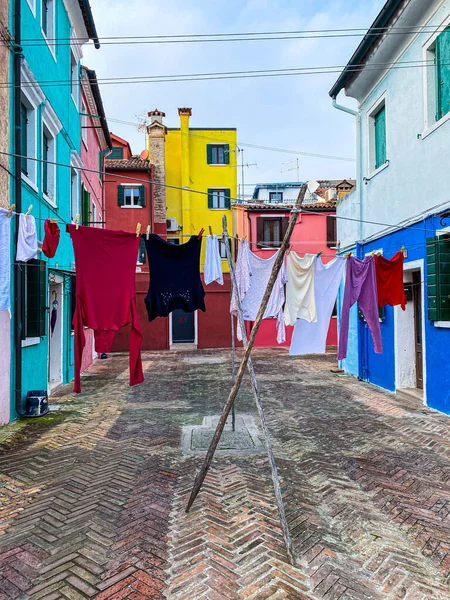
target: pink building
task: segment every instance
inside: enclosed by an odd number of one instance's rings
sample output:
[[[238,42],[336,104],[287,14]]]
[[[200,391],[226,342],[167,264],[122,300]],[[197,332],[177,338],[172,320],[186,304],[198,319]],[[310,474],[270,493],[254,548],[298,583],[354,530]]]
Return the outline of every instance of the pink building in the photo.
[[[81,123],[81,158],[83,166],[86,170],[82,170],[80,177],[81,182],[80,199],[80,220],[82,224],[94,227],[104,227],[105,220],[104,199],[104,164],[105,156],[112,150],[112,143],[106,119],[95,71],[82,66],[81,71],[80,113]],[[93,332],[90,328],[85,331],[86,343],[83,355],[82,364],[82,371],[92,364],[95,357]]]
[[[252,251],[262,258],[270,258],[280,245],[289,222],[291,209],[297,199],[301,184],[297,183],[260,184],[256,186],[252,199],[242,204],[233,205],[233,214],[234,230],[239,238],[246,236]],[[304,212],[299,215],[291,240],[292,249],[299,254],[307,253],[312,254],[321,252],[323,261],[328,262],[335,256],[336,236],[336,220],[333,215],[336,211],[336,200],[355,188],[352,181],[318,181],[318,186],[314,193],[308,192],[303,204]],[[276,337],[276,320],[263,320],[254,344],[261,347],[277,346]],[[337,318],[333,314],[328,332],[327,346],[337,346]],[[292,335],[293,327],[287,327],[285,345],[289,347]],[[252,323],[247,323],[249,333]],[[307,210],[315,212],[307,214]]]

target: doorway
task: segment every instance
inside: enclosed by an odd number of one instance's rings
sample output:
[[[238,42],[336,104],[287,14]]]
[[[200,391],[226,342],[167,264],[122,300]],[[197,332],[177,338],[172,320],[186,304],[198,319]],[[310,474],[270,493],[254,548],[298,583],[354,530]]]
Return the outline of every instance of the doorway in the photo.
[[[172,323],[171,340],[171,344],[183,343],[187,343],[191,344],[195,343],[195,316],[193,312],[188,313],[180,309],[171,312],[171,325]]]
[[[48,357],[48,389],[50,392],[58,386],[62,384],[63,362],[63,303],[64,299],[63,292],[63,278],[55,275],[49,282],[49,293],[48,304],[49,308],[48,329],[49,359]]]
[[[422,291],[421,274],[419,270],[412,273],[412,290],[414,314],[414,333],[415,355],[416,387],[416,388],[423,391],[423,362],[422,339]]]

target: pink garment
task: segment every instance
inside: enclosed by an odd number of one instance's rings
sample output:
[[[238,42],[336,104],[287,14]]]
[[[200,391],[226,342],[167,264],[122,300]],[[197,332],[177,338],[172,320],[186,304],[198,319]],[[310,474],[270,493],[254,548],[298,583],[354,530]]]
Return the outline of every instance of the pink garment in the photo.
[[[347,353],[349,322],[349,312],[352,305],[357,301],[359,308],[363,314],[370,330],[374,345],[375,353],[382,354],[382,345],[378,309],[378,302],[375,269],[375,262],[373,256],[367,256],[361,261],[350,255],[347,259],[344,295],[341,315],[339,340],[338,361],[346,358]]]

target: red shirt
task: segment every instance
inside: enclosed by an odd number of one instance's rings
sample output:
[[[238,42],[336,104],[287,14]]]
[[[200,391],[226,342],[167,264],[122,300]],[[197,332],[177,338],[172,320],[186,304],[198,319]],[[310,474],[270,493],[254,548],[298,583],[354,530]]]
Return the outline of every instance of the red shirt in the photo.
[[[42,248],[42,252],[49,258],[54,257],[59,244],[60,236],[60,230],[58,224],[50,221],[49,219],[45,219],[44,226],[45,236]]]
[[[85,345],[84,326],[94,329],[95,351],[99,353],[110,352],[116,331],[131,322],[130,339],[130,386],[144,381],[140,351],[142,336],[136,307],[135,284],[135,272],[140,240],[135,234],[117,230],[111,230],[80,226],[77,230],[75,225],[67,225],[66,229],[71,236],[74,248],[76,269],[76,305],[73,319],[75,354],[74,392],[81,392],[80,372],[83,349]]]
[[[393,306],[400,305],[404,311],[407,303],[404,290],[403,271],[404,256],[402,252],[398,252],[389,260],[380,255],[375,255],[375,263],[378,297],[378,304],[379,308],[389,304]]]

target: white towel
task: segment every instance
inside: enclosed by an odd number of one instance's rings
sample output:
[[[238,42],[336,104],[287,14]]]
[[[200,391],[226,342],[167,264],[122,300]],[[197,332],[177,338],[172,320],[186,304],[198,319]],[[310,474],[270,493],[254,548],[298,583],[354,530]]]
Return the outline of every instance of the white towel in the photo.
[[[30,215],[20,214],[19,217],[19,224],[16,260],[26,262],[34,258],[38,251],[38,243],[36,235],[36,225],[34,217]]]
[[[204,279],[206,286],[215,281],[221,285],[223,285],[222,263],[219,250],[219,243],[217,237],[209,235],[206,238],[206,248],[204,268]]]
[[[0,208],[0,310],[10,310],[10,277],[11,273],[10,254],[11,218],[7,218],[7,210]]]
[[[317,316],[314,289],[314,275],[316,254],[306,254],[302,257],[292,251],[287,255],[286,266],[288,278],[288,283],[286,287],[286,300],[284,312],[285,320],[286,325],[295,325],[297,319],[301,318],[311,322],[317,321]]]

